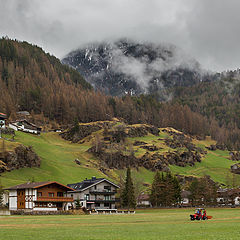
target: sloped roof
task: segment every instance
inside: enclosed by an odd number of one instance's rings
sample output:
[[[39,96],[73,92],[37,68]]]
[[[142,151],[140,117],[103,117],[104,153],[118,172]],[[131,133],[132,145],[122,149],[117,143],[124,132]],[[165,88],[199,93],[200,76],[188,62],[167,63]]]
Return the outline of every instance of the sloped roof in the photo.
[[[59,183],[54,181],[46,181],[44,182],[29,182],[22,184],[10,187],[5,189],[6,190],[10,190],[27,189],[31,188],[35,189],[51,184],[55,183],[56,184],[61,186],[71,191],[75,190],[73,189],[72,188]]]
[[[108,180],[104,178],[98,178],[92,177],[92,179],[85,179],[84,181],[76,183],[66,185],[69,187],[75,190],[76,191],[82,191],[101,182],[104,181],[106,181],[111,184],[118,188],[119,188],[119,186]]]
[[[141,194],[138,198],[139,201],[148,201],[149,199],[149,195],[147,194]]]
[[[2,118],[6,119],[7,118],[6,114],[2,113],[0,113],[0,118]]]
[[[191,194],[191,192],[186,190],[183,190],[181,193],[181,197],[184,198],[188,198]]]

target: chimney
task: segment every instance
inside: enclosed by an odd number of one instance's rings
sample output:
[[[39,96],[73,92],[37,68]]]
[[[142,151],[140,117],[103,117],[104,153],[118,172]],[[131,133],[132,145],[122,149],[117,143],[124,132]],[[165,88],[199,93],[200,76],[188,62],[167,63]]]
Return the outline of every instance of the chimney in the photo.
[[[96,180],[96,177],[94,176],[93,175],[92,180]]]

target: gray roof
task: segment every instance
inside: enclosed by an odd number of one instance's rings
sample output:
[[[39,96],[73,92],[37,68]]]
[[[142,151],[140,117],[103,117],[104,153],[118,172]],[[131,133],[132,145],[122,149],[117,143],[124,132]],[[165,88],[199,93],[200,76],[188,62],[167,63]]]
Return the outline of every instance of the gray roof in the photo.
[[[181,197],[184,198],[188,198],[191,194],[191,192],[186,190],[183,190],[181,193]]]
[[[76,183],[66,185],[69,187],[75,190],[76,191],[81,191],[86,189],[103,181],[106,181],[118,188],[119,188],[119,186],[108,180],[104,178],[99,178],[93,177],[90,179],[85,179],[84,181]]]

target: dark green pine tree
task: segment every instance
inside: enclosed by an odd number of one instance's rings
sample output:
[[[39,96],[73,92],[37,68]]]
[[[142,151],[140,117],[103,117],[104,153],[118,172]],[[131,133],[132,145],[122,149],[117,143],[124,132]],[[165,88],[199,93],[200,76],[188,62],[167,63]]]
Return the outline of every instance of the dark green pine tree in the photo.
[[[121,195],[121,201],[122,207],[127,207],[128,209],[137,207],[136,206],[136,200],[135,196],[133,183],[131,177],[131,171],[129,167],[127,170],[126,180],[125,183],[124,188]]]
[[[150,197],[150,201],[153,206],[160,206],[162,203],[162,193],[163,179],[163,175],[161,178],[159,171],[157,171],[154,177],[153,184],[152,182]]]
[[[179,181],[175,175],[173,178],[174,197],[175,204],[177,204],[181,203],[181,187]]]

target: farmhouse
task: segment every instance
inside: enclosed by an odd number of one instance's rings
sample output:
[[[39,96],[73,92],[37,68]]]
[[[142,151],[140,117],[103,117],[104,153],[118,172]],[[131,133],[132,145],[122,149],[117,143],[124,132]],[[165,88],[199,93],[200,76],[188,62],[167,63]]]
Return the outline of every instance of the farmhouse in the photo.
[[[0,128],[5,128],[6,126],[5,119],[6,121],[7,117],[6,114],[2,113],[0,113]]]
[[[115,197],[115,195],[119,186],[104,178],[99,178],[93,177],[90,179],[86,179],[83,181],[78,183],[68,184],[67,186],[75,190],[73,191],[68,191],[68,196],[73,198],[76,201],[80,200],[79,201],[81,205],[82,206],[87,208],[88,209],[99,209],[97,210],[104,209],[108,209],[115,210],[116,208],[116,204],[117,200]]]
[[[47,181],[49,182],[30,182],[22,184],[5,189],[9,191],[9,210],[15,210],[38,211],[51,211],[64,210],[68,210],[68,206],[70,206],[73,202],[73,197],[67,197],[66,194],[67,191],[72,191],[73,189],[59,183],[55,182]]]
[[[18,120],[14,122],[9,123],[9,128],[11,128],[15,130],[16,131],[20,131],[36,134],[40,134],[41,130],[41,128],[36,126],[36,125],[29,122],[28,120],[24,119],[22,120]]]
[[[147,194],[143,194],[139,195],[139,196],[137,200],[137,206],[142,207],[150,207],[151,205],[149,198],[149,195]]]
[[[217,192],[217,203],[220,205],[235,205],[239,206],[240,204],[240,188],[229,189],[225,189],[219,188]]]

